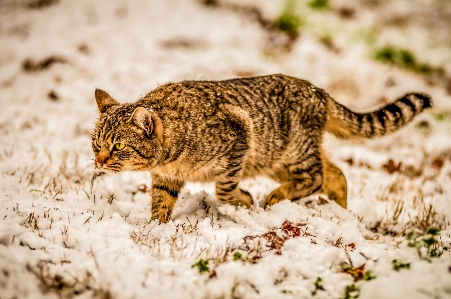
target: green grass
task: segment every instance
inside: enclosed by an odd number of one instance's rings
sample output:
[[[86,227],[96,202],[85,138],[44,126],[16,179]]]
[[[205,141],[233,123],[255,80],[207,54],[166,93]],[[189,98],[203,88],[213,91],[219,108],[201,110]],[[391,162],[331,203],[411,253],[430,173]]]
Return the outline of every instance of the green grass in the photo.
[[[439,257],[445,252],[450,251],[449,246],[444,245],[439,238],[440,236],[440,228],[435,227],[428,228],[425,236],[420,237],[418,233],[414,232],[411,232],[406,235],[408,242],[408,246],[416,249],[420,257],[424,259],[429,261],[429,258],[434,258]],[[427,256],[423,256],[422,251],[421,253],[421,248],[426,248]]]
[[[210,271],[209,269],[208,262],[208,261],[201,259],[198,262],[192,265],[192,268],[197,267],[199,271],[199,273],[206,273]]]

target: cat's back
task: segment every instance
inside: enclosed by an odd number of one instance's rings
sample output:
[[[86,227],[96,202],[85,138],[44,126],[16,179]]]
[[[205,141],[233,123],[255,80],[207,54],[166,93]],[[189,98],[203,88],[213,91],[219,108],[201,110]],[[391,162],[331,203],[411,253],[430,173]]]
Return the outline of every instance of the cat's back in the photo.
[[[294,109],[299,110],[303,107],[307,107],[310,103],[302,99],[313,98],[315,91],[314,86],[306,81],[280,74],[264,76],[232,79],[220,81],[184,81],[173,83],[167,83],[155,89],[146,96],[145,100],[150,103],[155,107],[161,109],[165,108],[187,113],[196,112],[203,114],[207,117],[222,104],[228,104],[237,106],[249,112],[251,116],[268,115],[271,111],[276,112],[282,109]]]
[[[301,130],[304,125],[308,126],[311,119],[325,120],[325,106],[321,99],[323,91],[315,87],[307,81],[284,75],[277,74],[258,77],[241,78],[219,81],[183,81],[175,83],[169,83],[161,86],[152,91],[143,99],[149,109],[154,110],[161,116],[164,122],[177,123],[178,130],[185,132],[194,129],[205,134],[211,129],[216,131],[229,117],[229,107],[233,107],[234,113],[239,110],[242,121],[252,126],[253,134],[260,136],[268,140],[273,140],[280,144],[285,144],[290,135]]]

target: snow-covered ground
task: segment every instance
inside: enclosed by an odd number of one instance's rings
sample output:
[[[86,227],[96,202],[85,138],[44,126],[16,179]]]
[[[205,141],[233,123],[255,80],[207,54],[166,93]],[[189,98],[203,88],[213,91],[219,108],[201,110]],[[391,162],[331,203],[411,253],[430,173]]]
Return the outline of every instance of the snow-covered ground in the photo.
[[[292,40],[271,26],[285,8],[285,1],[205,1],[208,5],[199,1],[26,1],[0,0],[0,298],[357,298],[451,298],[451,68],[451,8],[449,2],[436,0],[358,1],[330,1],[329,9],[315,10],[303,1],[293,2],[302,20],[299,38]],[[171,222],[164,224],[150,223],[150,176],[146,173],[99,173],[94,169],[90,133],[97,115],[94,94],[95,86],[104,89],[120,101],[134,101],[159,84],[185,79],[220,79],[272,73],[282,73],[306,79],[327,90],[339,101],[356,110],[372,110],[408,91],[422,91],[434,96],[435,108],[418,117],[414,122],[394,135],[362,143],[340,141],[331,137],[326,139],[331,157],[343,170],[349,182],[349,207],[346,211],[321,195],[296,202],[282,202],[266,210],[261,207],[263,199],[277,184],[263,177],[244,183],[257,202],[252,210],[217,204],[213,186],[191,183],[182,191]],[[386,45],[409,49],[419,62],[443,68],[440,74],[423,74],[375,61],[373,51]]]

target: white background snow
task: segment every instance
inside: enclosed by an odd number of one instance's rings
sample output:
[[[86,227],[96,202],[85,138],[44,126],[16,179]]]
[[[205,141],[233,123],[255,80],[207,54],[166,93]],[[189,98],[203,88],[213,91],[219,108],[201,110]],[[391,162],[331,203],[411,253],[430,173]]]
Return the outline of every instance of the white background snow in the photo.
[[[346,298],[451,298],[451,240],[451,78],[451,8],[449,2],[436,0],[358,1],[330,1],[329,9],[317,11],[309,7],[307,1],[295,1],[297,13],[303,18],[299,36],[287,51],[282,45],[288,41],[283,33],[262,27],[247,7],[256,7],[266,20],[275,20],[283,12],[285,1],[232,1],[209,5],[196,1],[62,1],[36,8],[27,1],[0,0],[0,298]],[[265,178],[244,182],[257,203],[252,210],[217,204],[213,185],[190,183],[182,191],[171,222],[164,224],[150,223],[150,176],[146,173],[99,174],[94,168],[90,136],[97,113],[93,95],[96,87],[104,89],[121,102],[135,101],[159,84],[186,79],[219,79],[272,73],[281,73],[305,79],[325,89],[340,102],[355,110],[364,111],[375,109],[408,91],[421,91],[432,95],[436,106],[396,134],[372,141],[356,143],[327,138],[326,143],[331,158],[345,173],[349,186],[349,208],[345,210],[325,198],[316,196],[297,202],[282,202],[266,210],[261,207],[263,199],[277,184]],[[418,61],[442,68],[446,72],[437,78],[381,63],[373,59],[375,49],[386,45],[409,49]],[[440,228],[437,247],[444,250],[440,257],[429,257],[425,247],[418,250],[408,246],[407,233],[415,231],[421,236],[432,226]],[[300,235],[290,235],[281,228],[289,220]],[[376,277],[370,280],[356,279],[350,274],[354,270]],[[195,263],[207,260],[209,272],[201,273]],[[409,264],[411,268],[394,270],[393,260]],[[279,249],[267,239],[273,235],[284,244]],[[38,64],[50,58],[47,68]],[[355,12],[348,18],[344,9]]]

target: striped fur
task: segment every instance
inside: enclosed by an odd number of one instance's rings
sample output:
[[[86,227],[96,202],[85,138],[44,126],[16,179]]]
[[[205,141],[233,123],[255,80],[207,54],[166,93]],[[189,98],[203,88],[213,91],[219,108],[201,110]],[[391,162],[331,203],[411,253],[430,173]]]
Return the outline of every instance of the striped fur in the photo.
[[[92,138],[97,167],[115,171],[128,170],[149,170],[152,176],[152,218],[164,223],[170,219],[174,204],[186,181],[216,182],[216,197],[220,202],[249,207],[253,205],[252,197],[247,191],[240,189],[239,183],[244,179],[262,175],[269,176],[282,184],[267,196],[265,205],[271,205],[285,199],[296,200],[317,192],[325,193],[342,206],[346,208],[347,192],[347,181],[340,169],[329,161],[322,146],[324,132],[329,131],[341,138],[374,138],[393,132],[408,122],[424,109],[432,105],[430,98],[422,94],[408,94],[382,109],[368,113],[356,113],[337,103],[325,92],[306,81],[282,75],[261,76],[220,81],[185,81],[162,85],[134,103],[120,104],[102,90],[96,90],[96,98],[100,114]],[[119,151],[115,148],[116,143],[126,144],[125,148]]]
[[[376,111],[367,113],[355,113],[330,98],[328,102],[329,118],[326,128],[328,131],[341,138],[371,138],[380,137],[386,134],[392,133],[412,120],[414,117],[425,109],[432,106],[432,101],[428,95],[417,93],[408,93],[394,102]]]

